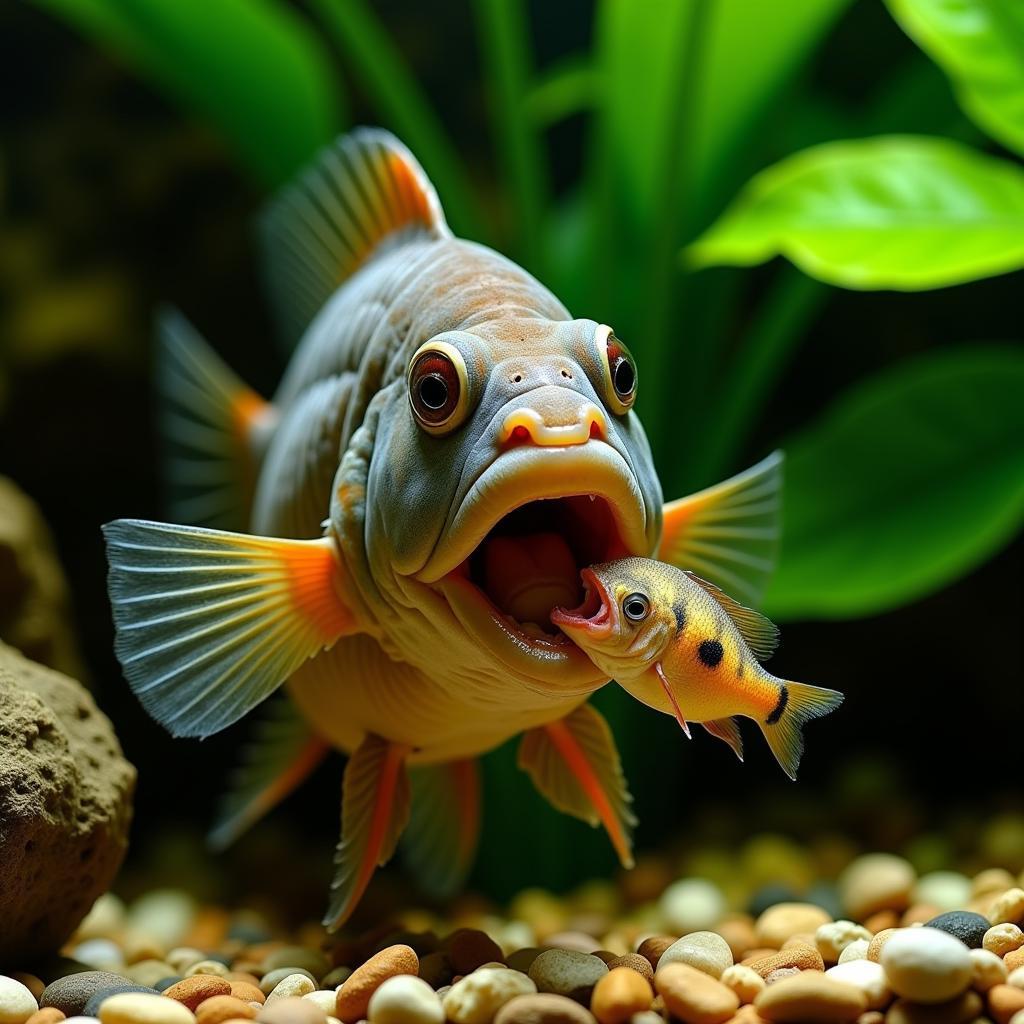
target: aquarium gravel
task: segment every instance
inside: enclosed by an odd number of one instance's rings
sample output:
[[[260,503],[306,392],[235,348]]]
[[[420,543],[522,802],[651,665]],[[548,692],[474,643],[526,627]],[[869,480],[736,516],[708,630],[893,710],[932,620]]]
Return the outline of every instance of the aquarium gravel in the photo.
[[[563,898],[535,888],[520,893],[500,915],[469,899],[453,905],[447,917],[414,908],[359,936],[330,936],[314,923],[289,930],[253,908],[198,904],[183,890],[150,891],[127,905],[114,894],[103,895],[58,957],[41,963],[29,960],[0,980],[0,1024],[232,1024],[252,1020],[264,1024],[614,1024],[755,1024],[759,1022],[893,1024],[1024,1024],[1024,878],[997,867],[973,873],[935,871],[919,875],[907,860],[890,854],[866,854],[849,862],[833,883],[817,883],[811,899],[788,898],[784,880],[767,886],[753,864],[750,878],[722,882],[694,876],[654,885],[672,875],[667,858],[648,858],[619,882],[590,882]]]

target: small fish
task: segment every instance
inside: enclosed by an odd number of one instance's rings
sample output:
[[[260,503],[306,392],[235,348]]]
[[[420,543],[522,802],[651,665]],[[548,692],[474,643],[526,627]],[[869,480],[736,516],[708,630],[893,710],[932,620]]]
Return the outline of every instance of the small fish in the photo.
[[[765,617],[733,600],[717,587],[690,572],[646,558],[632,556],[582,570],[586,598],[577,609],[554,609],[550,618],[608,675],[644,704],[673,715],[689,738],[689,722],[702,723],[707,731],[726,742],[742,761],[742,741],[736,715],[757,721],[777,761],[789,777],[794,780],[803,748],[801,728],[807,721],[833,711],[844,699],[838,691],[776,678],[760,664],[774,652],[778,641],[778,629]]]

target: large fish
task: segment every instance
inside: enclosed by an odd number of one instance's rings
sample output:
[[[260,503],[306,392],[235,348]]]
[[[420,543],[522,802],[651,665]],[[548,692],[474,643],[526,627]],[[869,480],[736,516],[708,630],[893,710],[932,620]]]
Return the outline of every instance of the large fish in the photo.
[[[376,867],[389,859],[402,832],[410,860],[434,891],[454,889],[472,860],[478,822],[476,757],[522,732],[519,762],[554,806],[606,828],[623,864],[630,864],[631,803],[608,726],[586,701],[609,677],[549,622],[551,609],[580,599],[579,569],[608,559],[656,553],[755,600],[773,565],[781,457],[775,455],[731,481],[663,507],[661,489],[634,405],[639,368],[609,326],[571,316],[557,298],[517,265],[484,247],[452,237],[432,187],[412,155],[387,132],[363,129],[339,140],[273,206],[263,221],[268,282],[285,337],[298,344],[272,402],[265,402],[235,376],[177,313],[163,317],[158,361],[175,517],[190,526],[121,519],[106,527],[117,653],[130,685],[150,714],[177,736],[204,737],[227,727],[286,684],[291,702],[275,708],[237,782],[214,838],[226,843],[302,780],[330,747],[349,754],[343,785],[342,831],[326,924],[337,928],[350,914]]]

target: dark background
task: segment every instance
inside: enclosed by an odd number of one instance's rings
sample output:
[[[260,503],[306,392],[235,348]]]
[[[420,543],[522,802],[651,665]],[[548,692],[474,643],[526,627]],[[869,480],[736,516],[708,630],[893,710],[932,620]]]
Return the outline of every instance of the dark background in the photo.
[[[118,729],[126,754],[139,767],[134,864],[170,859],[208,819],[245,724],[205,742],[174,741],[144,715],[125,685],[113,656],[99,524],[120,516],[161,518],[148,366],[152,312],[164,300],[179,305],[235,369],[265,395],[273,389],[282,367],[257,275],[250,223],[260,198],[213,135],[66,27],[26,4],[0,4],[0,211],[0,468],[39,503],[50,525],[71,584],[78,632],[97,699]],[[970,845],[986,812],[1022,808],[1021,546],[1019,542],[953,586],[899,610],[861,621],[790,623],[773,668],[778,674],[843,690],[848,703],[826,723],[811,725],[799,785],[786,781],[760,739],[748,729],[746,765],[703,733],[688,744],[671,719],[651,713],[619,743],[638,798],[640,848],[705,836],[729,839],[762,827],[804,835],[814,828],[842,827],[864,843],[899,847],[922,828],[943,828],[948,850]],[[755,460],[851,382],[916,352],[952,343],[1019,339],[1024,272],[961,287],[920,294],[832,292],[736,470]],[[496,179],[472,27],[459,6],[388,2],[377,7],[438,109],[485,194]],[[476,880],[499,896],[528,881],[561,886],[612,866],[611,855],[576,822],[561,823],[527,795],[519,800],[548,842],[526,840],[523,822],[496,822],[507,806],[493,796],[485,808],[493,843],[523,845],[499,865],[485,854]],[[878,4],[855,4],[806,71],[803,87],[854,111],[871,90],[875,65],[913,60],[918,54]],[[314,872],[326,877],[337,828],[341,759],[333,759],[258,833],[265,849],[281,850],[289,833],[316,855]],[[587,44],[591,27],[588,3],[534,4],[535,46],[542,63]],[[548,137],[556,186],[572,181],[583,158],[583,125],[571,120]],[[236,853],[216,863],[244,873],[251,853]],[[784,117],[778,125],[778,157],[790,151]],[[354,122],[372,117],[354,93]],[[598,700],[605,707],[629,698],[610,691]],[[692,440],[701,430],[681,413],[681,425]]]

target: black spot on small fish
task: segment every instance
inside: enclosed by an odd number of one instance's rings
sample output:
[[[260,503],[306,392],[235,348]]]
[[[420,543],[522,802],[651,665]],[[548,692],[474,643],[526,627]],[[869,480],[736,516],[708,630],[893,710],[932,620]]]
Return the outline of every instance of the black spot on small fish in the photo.
[[[772,725],[777,723],[781,718],[788,704],[789,694],[787,686],[781,683],[778,701],[775,707],[766,719],[766,724]]]
[[[673,611],[677,627],[677,631],[681,632],[684,628],[686,620],[685,608],[682,601],[678,601],[673,606]]]
[[[720,641],[716,640],[704,640],[699,644],[698,651],[698,656],[701,662],[706,666],[710,668],[716,667],[721,661],[724,654],[724,650]]]
[[[743,679],[745,672],[745,662],[741,656],[739,661],[736,674],[738,678]]]

